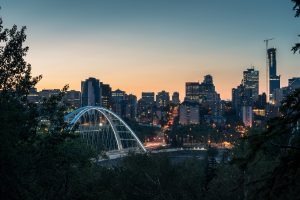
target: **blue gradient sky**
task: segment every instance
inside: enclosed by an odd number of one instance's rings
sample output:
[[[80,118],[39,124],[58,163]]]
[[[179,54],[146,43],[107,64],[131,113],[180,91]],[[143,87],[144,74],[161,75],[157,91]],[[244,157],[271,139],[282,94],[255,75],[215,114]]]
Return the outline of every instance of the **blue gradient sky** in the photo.
[[[269,44],[278,48],[278,71],[282,77],[281,86],[287,85],[287,79],[293,76],[300,76],[300,55],[293,55],[290,50],[293,43],[300,42],[296,35],[300,33],[300,18],[294,18],[293,5],[289,0],[183,0],[47,0],[0,0],[1,9],[0,13],[3,18],[5,26],[9,27],[14,24],[27,26],[27,44],[31,49],[26,59],[32,64],[34,74],[43,74],[44,78],[38,85],[38,89],[49,88],[61,88],[65,84],[70,84],[71,89],[80,89],[80,81],[92,76],[110,84],[115,89],[119,88],[140,96],[141,91],[155,91],[166,90],[170,92],[179,91],[182,100],[184,96],[184,86],[186,81],[202,81],[204,74],[212,74],[218,91],[223,99],[231,99],[231,88],[237,86],[242,78],[242,71],[253,64],[260,72],[260,91],[265,91],[265,45],[262,40],[271,37],[277,38]]]

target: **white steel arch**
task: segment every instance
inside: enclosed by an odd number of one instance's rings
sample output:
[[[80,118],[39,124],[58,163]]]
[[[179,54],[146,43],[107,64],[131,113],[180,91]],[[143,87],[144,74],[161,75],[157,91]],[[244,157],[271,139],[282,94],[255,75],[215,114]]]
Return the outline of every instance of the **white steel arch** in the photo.
[[[113,112],[105,108],[97,106],[85,106],[87,107],[82,107],[72,112],[65,116],[65,121],[69,123],[69,129],[74,129],[75,125],[79,122],[82,116],[87,113],[93,111],[101,113],[106,119],[108,123],[112,130],[115,140],[116,141],[118,150],[121,151],[126,150],[127,147],[123,147],[122,141],[131,140],[136,142],[137,143],[137,147],[143,151],[144,152],[146,152],[146,149],[136,135],[128,125],[117,115]],[[128,138],[122,138],[120,135],[125,132],[128,133],[132,136],[132,139]],[[119,127],[124,127],[121,131]]]

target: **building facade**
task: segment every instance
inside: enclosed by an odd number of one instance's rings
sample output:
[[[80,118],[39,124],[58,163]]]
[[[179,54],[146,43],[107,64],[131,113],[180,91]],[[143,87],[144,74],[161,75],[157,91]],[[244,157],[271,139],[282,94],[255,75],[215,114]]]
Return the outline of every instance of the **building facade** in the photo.
[[[185,86],[185,92],[186,92],[185,96],[185,100],[199,102],[199,82],[187,82]]]
[[[112,110],[118,115],[123,118],[126,116],[126,106],[127,102],[126,101],[127,97],[126,92],[119,89],[112,91]]]
[[[269,77],[269,100],[272,101],[273,101],[273,94],[274,90],[280,88],[280,77],[281,76],[277,75],[277,69],[276,52],[276,48],[269,48],[267,51],[268,63]]]
[[[71,91],[67,91],[65,97],[64,95],[64,99],[71,107],[75,108],[75,109],[80,107],[81,105],[81,95],[80,91],[70,90]]]
[[[102,107],[109,109],[112,109],[112,90],[109,84],[105,84],[101,83],[101,99]]]
[[[221,103],[220,95],[216,92],[215,87],[213,81],[213,77],[210,75],[205,75],[202,83],[196,82],[187,82],[186,85],[186,95],[185,100],[188,101],[193,101],[198,103],[202,105],[209,110],[211,115],[216,115],[214,116],[220,115]]]
[[[101,91],[100,82],[98,79],[90,77],[91,78],[87,79],[86,80],[81,82],[81,106],[101,106]]]
[[[180,105],[179,110],[179,123],[182,125],[199,124],[200,120],[199,107],[199,103],[198,103],[194,101],[185,101]]]
[[[145,102],[145,103],[149,105],[153,105],[155,102],[155,93],[153,92],[142,92],[142,97],[141,97]]]
[[[158,92],[158,94],[156,96],[156,104],[158,108],[163,108],[167,107],[170,103],[170,98],[169,93],[163,90],[164,91]]]
[[[248,69],[243,72],[243,86],[244,84],[245,88],[253,90],[252,91],[252,99],[253,101],[257,101],[258,100],[259,90],[259,71],[254,69],[254,67]]]
[[[178,105],[180,104],[179,93],[180,92],[173,92],[172,97],[172,102],[173,104]]]

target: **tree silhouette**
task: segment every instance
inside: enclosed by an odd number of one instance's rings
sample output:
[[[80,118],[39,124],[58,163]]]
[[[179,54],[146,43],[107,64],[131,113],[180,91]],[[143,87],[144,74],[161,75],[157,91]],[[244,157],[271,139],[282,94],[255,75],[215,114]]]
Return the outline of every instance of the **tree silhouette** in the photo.
[[[0,199],[70,199],[70,191],[81,184],[77,177],[83,177],[81,174],[88,169],[91,164],[90,159],[93,155],[91,151],[82,145],[75,135],[66,131],[63,119],[65,108],[62,102],[63,95],[67,88],[65,88],[56,96],[51,97],[39,105],[32,104],[27,101],[27,96],[30,90],[41,78],[42,76],[32,77],[31,72],[31,65],[24,60],[29,48],[23,45],[26,39],[25,27],[18,29],[16,25],[9,29],[4,29],[2,19],[0,16],[0,139],[1,143],[0,148]],[[48,121],[48,126],[45,131],[41,131],[41,119]]]
[[[294,4],[293,10],[295,10],[295,17],[299,17],[300,15],[300,0],[292,0],[292,1]],[[300,43],[296,43],[292,48],[292,50],[294,53],[299,52],[300,54]],[[298,35],[299,36],[300,38],[300,35]]]

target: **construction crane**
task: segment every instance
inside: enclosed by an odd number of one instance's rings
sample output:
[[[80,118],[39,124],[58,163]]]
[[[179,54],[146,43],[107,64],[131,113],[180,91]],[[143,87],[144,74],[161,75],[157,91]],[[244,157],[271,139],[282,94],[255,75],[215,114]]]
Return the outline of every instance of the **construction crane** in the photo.
[[[264,41],[266,44],[266,99],[268,103],[269,99],[269,68],[268,63],[269,65],[268,60],[268,43],[270,40],[274,40],[274,38],[268,38],[270,39],[265,39]]]

